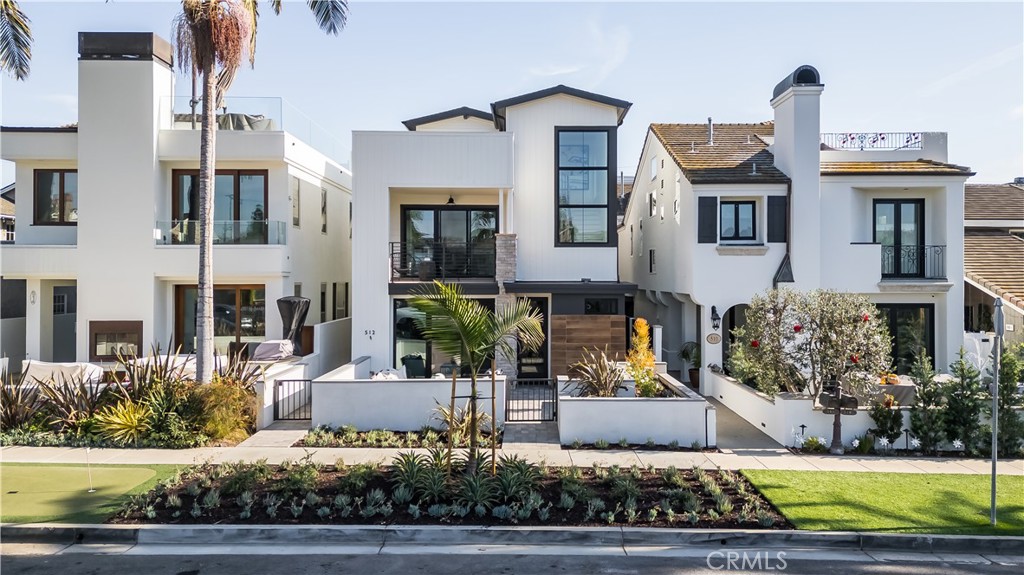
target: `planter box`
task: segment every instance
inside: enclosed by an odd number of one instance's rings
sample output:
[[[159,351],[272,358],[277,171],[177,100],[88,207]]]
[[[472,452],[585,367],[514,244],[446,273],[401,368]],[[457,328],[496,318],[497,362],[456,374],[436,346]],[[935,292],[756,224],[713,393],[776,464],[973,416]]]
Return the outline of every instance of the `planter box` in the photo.
[[[665,445],[675,441],[682,447],[688,447],[695,441],[706,447],[716,445],[716,411],[705,401],[686,398],[648,398],[626,397],[605,398],[575,397],[562,394],[559,398],[558,417],[559,440],[562,445],[569,445],[578,440],[584,443],[592,443],[602,439],[613,445],[623,438],[632,444],[643,444],[652,438],[656,444]]]

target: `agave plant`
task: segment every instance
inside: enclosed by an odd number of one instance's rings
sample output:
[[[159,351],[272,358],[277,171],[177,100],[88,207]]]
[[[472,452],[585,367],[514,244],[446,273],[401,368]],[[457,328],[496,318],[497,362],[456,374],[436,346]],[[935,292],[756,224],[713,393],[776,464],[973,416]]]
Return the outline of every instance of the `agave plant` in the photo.
[[[469,438],[472,429],[476,429],[479,433],[490,432],[490,415],[483,411],[476,411],[476,423],[474,427],[471,417],[472,409],[455,406],[454,412],[449,406],[437,403],[434,419],[440,421],[452,436],[453,444],[457,446],[465,439]]]
[[[603,350],[596,347],[592,350],[583,347],[581,361],[577,362],[570,366],[570,371],[575,377],[574,381],[575,385],[574,392],[582,397],[614,397],[619,389],[626,389],[623,384],[624,372],[614,361],[608,358],[608,349],[607,344]]]

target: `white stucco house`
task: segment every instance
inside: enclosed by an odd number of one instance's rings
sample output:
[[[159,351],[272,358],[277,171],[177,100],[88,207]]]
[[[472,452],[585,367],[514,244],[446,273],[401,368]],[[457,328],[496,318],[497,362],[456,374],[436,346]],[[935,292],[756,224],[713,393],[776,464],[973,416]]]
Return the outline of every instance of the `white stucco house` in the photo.
[[[948,163],[946,133],[820,134],[820,110],[824,85],[816,69],[803,65],[781,80],[770,97],[774,120],[752,124],[652,124],[649,128],[622,226],[618,227],[621,280],[638,284],[635,313],[663,326],[663,355],[674,370],[683,367],[676,354],[683,341],[700,341],[702,353],[701,392],[707,393],[709,365],[726,366],[732,328],[741,324],[751,297],[777,285],[803,290],[824,288],[867,294],[881,309],[895,339],[893,352],[897,371],[905,373],[916,349],[924,344],[940,370],[945,369],[963,343],[964,315],[964,186],[971,170]]]
[[[404,121],[406,131],[356,131],[353,135],[353,186],[356,227],[353,242],[353,358],[368,357],[365,370],[404,369],[409,378],[452,372],[453,359],[432,348],[419,332],[407,298],[434,280],[460,284],[464,292],[493,309],[516,297],[529,297],[545,316],[546,344],[538,353],[520,354],[516,361],[501,366],[506,376],[543,379],[565,374],[584,346],[610,344],[610,352],[626,350],[626,297],[636,286],[619,280],[616,232],[617,132],[631,106],[629,102],[564,86],[555,87],[491,103],[490,112],[464,107]]]
[[[149,33],[79,33],[78,123],[62,127],[2,127],[2,158],[15,163],[18,194],[15,242],[0,245],[0,273],[5,279],[24,280],[25,318],[21,335],[4,330],[4,338],[22,337],[24,358],[46,361],[110,361],[116,348],[146,352],[151,344],[180,346],[185,353],[194,349],[196,281],[198,266],[198,160],[200,135],[187,98],[176,98],[171,46],[164,39]],[[214,256],[216,347],[221,354],[248,342],[281,338],[284,328],[275,302],[281,297],[300,294],[312,300],[306,325],[327,323],[349,316],[350,270],[351,172],[326,149],[309,146],[312,122],[292,113],[278,98],[227,98],[218,113]],[[78,306],[71,326],[57,326],[68,302],[58,294],[70,289]]]

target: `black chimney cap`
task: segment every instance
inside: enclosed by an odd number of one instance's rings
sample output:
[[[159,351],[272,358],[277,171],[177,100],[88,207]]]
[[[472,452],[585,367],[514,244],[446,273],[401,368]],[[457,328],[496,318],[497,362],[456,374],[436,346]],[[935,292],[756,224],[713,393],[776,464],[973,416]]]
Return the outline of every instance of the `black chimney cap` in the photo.
[[[96,59],[111,60],[153,60],[161,62],[173,68],[172,46],[164,39],[154,33],[138,32],[80,32],[78,37],[80,60],[92,60]]]

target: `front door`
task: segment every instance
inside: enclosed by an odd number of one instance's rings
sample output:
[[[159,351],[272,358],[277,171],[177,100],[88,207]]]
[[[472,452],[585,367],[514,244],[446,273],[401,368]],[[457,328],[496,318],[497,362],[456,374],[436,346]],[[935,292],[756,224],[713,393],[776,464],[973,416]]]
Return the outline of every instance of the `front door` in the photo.
[[[520,349],[518,357],[518,379],[547,379],[549,375],[548,348],[548,298],[527,298],[542,314],[542,331],[545,335],[545,340],[537,351],[527,351]]]
[[[922,277],[924,270],[924,200],[876,200],[874,204],[874,242],[882,245],[882,277]]]

